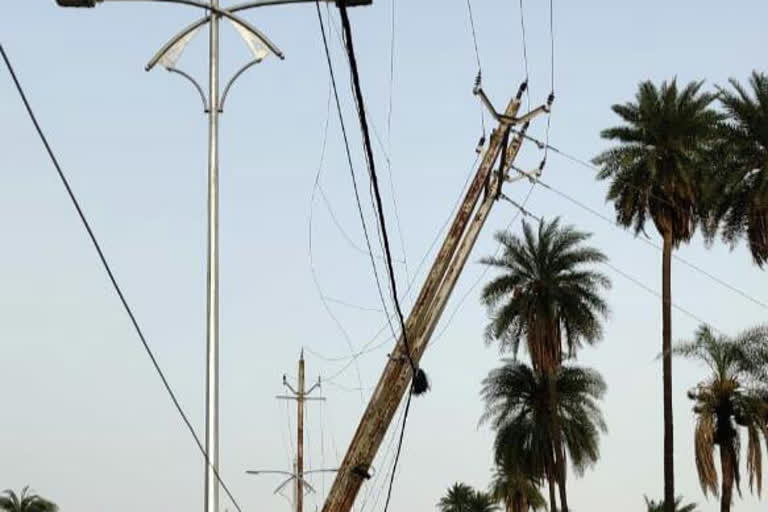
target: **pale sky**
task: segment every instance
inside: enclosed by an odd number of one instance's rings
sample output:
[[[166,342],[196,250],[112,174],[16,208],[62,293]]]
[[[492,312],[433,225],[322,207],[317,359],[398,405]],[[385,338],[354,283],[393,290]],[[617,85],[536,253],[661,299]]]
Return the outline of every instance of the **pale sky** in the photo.
[[[5,69],[0,74],[0,224],[5,250],[0,252],[0,383],[5,413],[0,421],[0,489],[30,485],[68,512],[202,510],[203,461],[151,367],[28,120]],[[232,90],[222,122],[221,197],[221,472],[245,510],[288,510],[288,502],[272,493],[280,479],[245,475],[245,469],[289,469],[295,448],[295,410],[276,400],[283,373],[294,376],[299,350],[306,347],[308,380],[324,375],[326,404],[307,406],[308,466],[317,468],[337,465],[393,344],[385,344],[346,368],[351,350],[359,350],[383,324],[383,314],[330,303],[349,340],[325,311],[312,277],[308,248],[312,189],[320,158],[328,95],[328,76],[313,5],[268,8],[247,17],[285,51],[287,60],[269,59],[245,74]],[[0,22],[2,41],[160,362],[199,433],[203,428],[204,374],[206,122],[194,90],[182,80],[159,69],[147,75],[142,66],[162,43],[199,14],[192,8],[141,4],[104,5],[90,11],[57,9],[53,1],[6,2]],[[376,0],[374,5],[351,13],[368,110],[391,158],[391,180],[380,147],[377,156],[394,251],[409,264],[397,266],[403,289],[452,209],[471,165],[480,128],[477,100],[471,94],[476,68],[465,0],[397,2],[392,126],[387,134],[392,3]],[[639,80],[706,79],[708,88],[764,67],[766,2],[662,1],[555,1],[555,100],[550,143],[587,161],[605,147],[598,131],[617,122],[609,106],[632,98]],[[582,478],[569,477],[569,497],[574,511],[644,510],[643,494],[658,498],[662,492],[662,423],[660,362],[661,304],[655,296],[606,267],[614,285],[608,296],[612,311],[602,343],[579,354],[579,363],[599,369],[609,385],[603,406],[610,432],[601,440],[602,460]],[[499,362],[496,350],[482,344],[486,315],[475,288],[422,361],[434,389],[413,403],[390,510],[430,510],[455,480],[485,488],[490,477],[492,432],[478,426],[480,381]],[[319,195],[314,203],[313,254],[318,281],[327,296],[368,309],[380,308],[367,257],[347,242]],[[473,0],[486,91],[501,108],[524,77],[518,3],[510,0]],[[539,186],[526,205],[533,214],[564,220],[594,234],[593,241],[617,267],[655,290],[660,289],[661,252]],[[728,334],[766,320],[766,310],[676,261],[673,268],[673,301]],[[693,416],[685,391],[706,375],[704,368],[676,360],[674,377],[677,492],[707,511],[719,506],[700,493],[693,458]],[[677,254],[765,303],[766,275],[754,266],[743,246],[732,252],[719,243],[708,251],[698,237]],[[321,182],[338,222],[355,245],[363,244],[336,117],[332,110]],[[543,103],[550,89],[549,2],[525,2],[531,100]],[[543,180],[606,215],[614,214],[591,170],[551,153]],[[482,271],[476,260],[495,251],[492,235],[517,214],[509,204],[498,202],[462,277],[438,333]],[[376,464],[377,476],[363,487],[356,510],[382,511],[391,461],[390,430]],[[333,51],[359,175],[364,173],[360,140],[338,38],[332,33]],[[225,23],[222,49],[225,78],[247,59],[245,46]],[[201,32],[180,62],[183,69],[204,80],[207,37]],[[689,337],[699,322],[675,310],[674,339]],[[331,479],[317,477],[306,510],[320,508]],[[517,161],[521,167],[536,167],[542,154],[530,143]],[[758,511],[745,483],[736,511]],[[504,191],[521,200],[530,185],[517,183]],[[404,248],[395,221],[392,189],[396,195]],[[544,118],[531,131],[543,138]],[[235,510],[222,495],[222,509]]]

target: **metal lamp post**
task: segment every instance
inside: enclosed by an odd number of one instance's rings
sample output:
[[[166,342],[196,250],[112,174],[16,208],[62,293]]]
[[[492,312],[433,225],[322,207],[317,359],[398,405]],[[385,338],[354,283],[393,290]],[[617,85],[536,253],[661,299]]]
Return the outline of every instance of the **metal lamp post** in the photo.
[[[207,10],[208,14],[182,30],[163,46],[147,65],[145,70],[150,71],[159,61],[168,70],[186,78],[194,85],[202,99],[209,123],[208,193],[207,302],[206,335],[206,422],[205,449],[206,455],[204,512],[218,512],[219,467],[219,395],[218,391],[219,375],[218,347],[219,321],[219,168],[219,115],[223,109],[224,102],[232,84],[249,68],[271,53],[282,59],[284,55],[265,35],[235,13],[253,8],[296,3],[313,3],[317,0],[259,0],[247,2],[226,8],[220,8],[218,0],[203,1],[195,0],[55,0],[60,7],[91,8],[103,2],[131,2],[144,1],[181,4]],[[219,24],[221,16],[229,19],[244,38],[254,54],[254,59],[246,64],[231,78],[221,95],[219,85]],[[209,42],[209,91],[207,100],[201,86],[189,75],[175,68],[174,64],[188,42],[205,23],[210,23]],[[370,5],[373,0],[321,0],[325,2],[344,2],[348,6]]]

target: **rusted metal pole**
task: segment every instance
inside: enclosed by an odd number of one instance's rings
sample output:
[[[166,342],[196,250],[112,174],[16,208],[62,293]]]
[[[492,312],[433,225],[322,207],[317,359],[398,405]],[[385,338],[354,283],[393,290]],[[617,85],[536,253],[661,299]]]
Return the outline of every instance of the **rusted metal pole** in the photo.
[[[297,412],[298,438],[297,443],[296,482],[296,512],[303,512],[304,480],[304,410],[305,388],[305,366],[303,354],[303,348],[299,362],[298,377]]]
[[[464,198],[406,323],[406,328],[411,347],[411,359],[418,364],[436,324],[494,200],[488,193],[483,204],[485,211],[473,221],[472,236],[462,244],[462,257],[449,268],[463,235],[482,192],[491,178],[491,171],[501,151],[508,150],[502,145],[509,133],[509,121],[502,120],[492,134],[481,164]],[[401,336],[393,353],[386,365],[353,438],[323,508],[323,512],[348,512],[351,508],[363,482],[368,476],[373,461],[388,428],[411,380],[411,369],[405,356],[405,347]],[[519,95],[509,102],[505,114],[508,119],[514,119],[520,107]]]

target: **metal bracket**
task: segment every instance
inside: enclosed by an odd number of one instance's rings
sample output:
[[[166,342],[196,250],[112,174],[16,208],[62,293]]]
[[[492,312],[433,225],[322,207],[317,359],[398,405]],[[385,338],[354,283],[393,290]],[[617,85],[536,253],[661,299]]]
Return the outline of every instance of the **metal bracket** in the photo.
[[[203,104],[203,109],[204,113],[209,113],[208,101],[202,88],[196,80],[190,75],[185,72],[178,69],[172,67],[168,67],[166,71],[177,74],[183,77],[193,84],[200,96]]]
[[[242,74],[253,66],[261,62],[264,59],[254,59],[240,68],[234,76],[230,79],[225,88],[223,92],[219,106],[219,112],[223,114],[224,105],[230,89],[234,83]]]
[[[528,122],[537,116],[541,114],[550,112],[551,102],[550,101],[519,117],[515,116],[509,116],[499,113],[495,108],[483,90],[481,85],[476,84],[472,93],[478,96],[494,118],[501,124],[506,126],[510,126]],[[518,90],[516,98],[519,101],[527,87],[527,82],[523,82]]]

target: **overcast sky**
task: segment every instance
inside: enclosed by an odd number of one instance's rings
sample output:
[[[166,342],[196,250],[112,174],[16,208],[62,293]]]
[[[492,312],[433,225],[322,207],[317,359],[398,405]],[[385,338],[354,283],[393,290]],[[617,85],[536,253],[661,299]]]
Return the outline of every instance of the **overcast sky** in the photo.
[[[306,347],[308,380],[323,376],[325,403],[307,405],[308,467],[332,467],[339,463],[393,343],[385,343],[350,365],[350,353],[361,349],[385,323],[362,237],[336,116],[331,115],[320,183],[331,208],[312,191],[320,160],[329,97],[328,76],[313,5],[266,8],[247,17],[283,49],[287,60],[268,59],[248,72],[233,88],[222,119],[221,204],[221,472],[245,510],[288,510],[288,502],[272,493],[280,478],[246,476],[246,468],[290,469],[295,447],[295,409],[275,400],[284,373],[294,377],[300,349]],[[0,74],[0,358],[0,394],[5,409],[0,422],[0,488],[30,485],[67,512],[202,510],[203,462],[127,321],[4,69]],[[203,432],[204,375],[206,123],[196,91],[176,75],[142,70],[149,57],[177,30],[200,15],[194,9],[175,6],[114,4],[87,11],[58,9],[52,0],[7,3],[0,19],[2,41],[164,370],[198,431]],[[375,6],[351,12],[367,106],[378,137],[377,158],[395,255],[400,288],[415,278],[414,297],[433,255],[428,249],[452,210],[470,170],[481,129],[478,103],[471,93],[476,66],[465,0],[396,2],[392,123],[389,131],[391,2],[375,0]],[[631,99],[640,80],[707,79],[707,89],[765,66],[767,4],[761,0],[737,1],[555,1],[555,102],[550,141],[561,150],[587,160],[606,147],[598,131],[617,122],[609,105]],[[480,381],[498,362],[498,352],[482,343],[486,314],[473,287],[483,269],[476,260],[496,250],[492,234],[514,220],[518,212],[504,202],[497,203],[450,303],[423,364],[432,379],[433,391],[413,403],[390,510],[431,510],[446,488],[457,480],[485,488],[490,476],[492,434],[478,426]],[[602,343],[579,354],[579,363],[597,368],[609,383],[604,409],[610,431],[601,441],[602,460],[582,478],[568,479],[573,510],[644,510],[643,494],[662,495],[662,421],[660,365],[661,305],[658,297],[606,267],[614,285],[608,296],[612,311]],[[500,109],[525,77],[518,3],[510,0],[473,0],[485,89]],[[526,203],[532,214],[557,217],[588,231],[617,268],[655,290],[660,290],[661,252],[540,186]],[[673,301],[728,334],[766,320],[766,310],[677,261],[673,265]],[[711,511],[697,483],[693,455],[693,416],[685,391],[706,375],[704,367],[675,361],[674,388],[677,493]],[[745,248],[706,247],[699,237],[676,253],[760,301],[768,301],[765,273],[753,266]],[[549,2],[525,2],[531,102],[545,102],[550,82]],[[608,216],[613,212],[591,170],[551,153],[544,181]],[[377,476],[362,488],[357,510],[382,511],[391,459],[390,431],[375,466]],[[366,192],[363,155],[338,37],[330,32],[357,170]],[[228,24],[223,25],[223,76],[227,77],[248,59],[247,48]],[[180,61],[180,67],[205,82],[206,35],[202,31]],[[699,321],[677,310],[673,314],[674,339],[690,337]],[[325,310],[309,264],[310,214],[314,268],[322,294],[357,307],[328,302],[343,331]],[[331,479],[317,477],[306,510],[320,508]],[[543,155],[529,143],[517,163],[534,168]],[[735,509],[746,512],[759,510],[746,487]],[[531,186],[518,182],[504,191],[521,201]],[[544,118],[533,125],[532,134],[544,137]],[[222,496],[222,509],[235,510]]]

